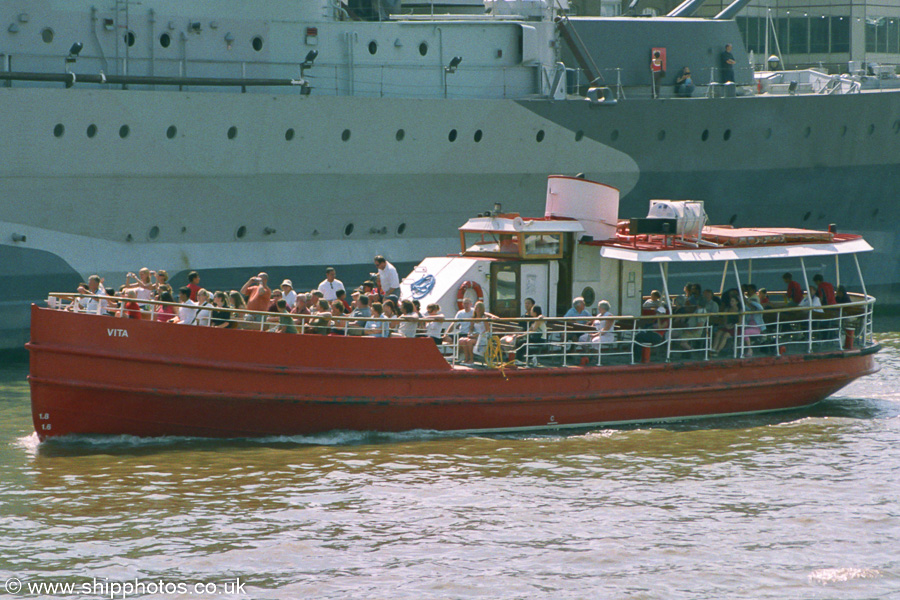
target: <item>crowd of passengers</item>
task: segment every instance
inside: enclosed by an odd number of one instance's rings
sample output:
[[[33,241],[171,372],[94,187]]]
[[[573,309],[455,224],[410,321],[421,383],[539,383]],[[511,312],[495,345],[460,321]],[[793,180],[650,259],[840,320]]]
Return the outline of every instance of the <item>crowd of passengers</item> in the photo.
[[[400,299],[400,279],[395,267],[381,255],[375,257],[376,274],[348,293],[333,267],[325,270],[325,279],[310,292],[297,292],[288,278],[277,287],[270,287],[266,272],[253,276],[238,290],[209,292],[200,285],[200,273],[189,272],[187,284],[173,291],[167,272],[144,269],[126,275],[126,282],[115,291],[108,290],[97,274],[78,286],[79,297],[69,309],[103,314],[114,313],[123,318],[146,319],[177,324],[278,332],[353,335],[380,337],[429,337],[437,344],[457,342],[463,364],[483,359],[489,336],[486,321],[497,317],[486,311],[484,303],[465,298],[454,319],[486,319],[446,324],[439,304],[427,304],[424,314],[417,299]],[[812,296],[787,272],[783,276],[786,288],[784,302],[772,303],[766,290],[747,283],[741,291],[732,288],[719,296],[695,283],[685,284],[683,293],[668,303],[656,289],[642,305],[642,315],[656,315],[659,319],[644,321],[634,339],[642,345],[656,346],[664,342],[669,330],[681,350],[695,350],[697,340],[705,335],[707,323],[713,327],[712,353],[726,352],[738,330],[748,339],[762,334],[766,328],[764,317],[752,311],[795,306],[820,306],[852,302],[843,286],[834,287],[818,274],[813,277]],[[616,341],[610,303],[601,299],[593,315],[579,296],[564,317],[583,317],[570,322],[566,341],[573,351],[589,351]],[[547,341],[547,328],[542,309],[527,297],[520,332],[509,333],[500,339],[504,350],[513,351],[520,361]],[[150,299],[184,306],[145,303]],[[243,314],[240,310],[258,311]],[[727,313],[706,317],[710,313]]]

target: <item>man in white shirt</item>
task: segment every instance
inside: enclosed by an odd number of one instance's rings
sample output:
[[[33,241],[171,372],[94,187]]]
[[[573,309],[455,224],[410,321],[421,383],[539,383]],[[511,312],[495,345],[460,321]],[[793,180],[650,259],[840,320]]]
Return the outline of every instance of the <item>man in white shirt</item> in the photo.
[[[295,305],[296,301],[297,295],[293,288],[291,280],[286,279],[281,283],[281,288],[283,292],[283,298],[287,305],[289,311],[293,309]]]
[[[329,303],[337,299],[336,290],[345,290],[344,286],[341,281],[336,279],[336,273],[334,267],[328,267],[326,270],[326,279],[319,284],[318,289],[323,295],[323,299],[327,300]]]
[[[88,280],[88,292],[93,296],[79,298],[77,301],[79,307],[87,313],[96,314],[106,314],[107,306],[107,293],[102,283],[102,279],[97,275],[91,275]]]
[[[179,303],[187,305],[178,308],[178,314],[169,322],[180,324],[191,325],[195,324],[198,310],[196,302],[190,300],[191,289],[185,286],[179,289]]]
[[[455,319],[469,319],[474,318],[473,303],[470,297],[463,297],[463,308],[456,313]],[[469,321],[454,323],[456,329],[461,337],[466,336],[471,332],[473,323]]]
[[[399,297],[400,291],[400,279],[397,270],[391,263],[386,260],[384,256],[379,255],[374,258],[374,264],[378,270],[377,277],[377,282],[379,286],[383,291],[385,297],[393,295]]]

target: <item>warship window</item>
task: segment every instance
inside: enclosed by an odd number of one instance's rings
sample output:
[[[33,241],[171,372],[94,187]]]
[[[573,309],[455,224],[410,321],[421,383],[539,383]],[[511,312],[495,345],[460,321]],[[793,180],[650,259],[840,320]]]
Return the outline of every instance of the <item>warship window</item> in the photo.
[[[596,295],[595,290],[590,286],[586,286],[582,291],[580,295],[584,300],[586,305],[590,307],[594,304],[596,299]]]
[[[148,237],[150,240],[154,240],[158,238],[160,231],[159,227],[157,226],[152,226],[148,233]]]
[[[404,139],[405,135],[405,131],[402,129],[398,129],[395,135],[395,137],[397,141],[401,141]]]
[[[124,41],[128,47],[133,47],[136,41],[136,37],[133,31],[127,31],[124,35]]]
[[[262,50],[263,46],[263,39],[259,36],[255,36],[252,40],[251,44],[253,49],[258,52]]]
[[[377,53],[377,45],[376,41],[372,40],[368,45],[368,49],[369,53],[373,55]]]
[[[803,222],[807,221],[811,216],[811,211],[807,211],[809,212],[806,212],[802,219]]]
[[[342,141],[346,142],[350,139],[351,135],[351,131],[348,129],[344,129],[342,133],[341,136]]]
[[[244,238],[247,232],[247,227],[242,225],[238,227],[235,233],[236,239],[240,239]]]
[[[41,37],[43,42],[48,44],[52,42],[54,38],[54,32],[50,27],[44,28],[41,32]]]
[[[619,130],[616,129],[611,132],[610,137],[611,141],[615,141],[618,139],[619,135]]]
[[[900,120],[898,120],[894,122],[893,126],[893,130],[895,134],[900,133]]]
[[[583,139],[584,135],[584,134],[583,130],[578,130],[575,135],[575,142],[579,142]]]
[[[771,128],[767,128],[764,133],[764,138],[767,139],[767,140],[771,138],[772,134],[772,130]]]
[[[419,46],[419,52],[421,56],[426,56],[428,52],[428,46],[426,42],[422,42]]]
[[[841,131],[840,134],[843,138],[846,135],[848,128],[845,124],[841,127]]]
[[[406,229],[406,223],[400,223],[397,229],[397,234],[399,235],[403,235]]]
[[[87,137],[92,138],[96,136],[98,129],[96,125],[94,124],[90,124],[87,128],[86,133]]]
[[[63,136],[65,132],[65,128],[63,124],[56,124],[53,130],[53,133],[55,137],[59,138]]]
[[[236,126],[231,126],[227,131],[227,138],[230,140],[236,139],[238,131]]]
[[[729,224],[732,225],[736,222],[737,218],[737,214],[733,214],[730,218],[729,220]]]
[[[345,226],[344,231],[344,237],[348,237],[353,233],[354,229],[354,225],[353,223],[349,223]]]
[[[167,33],[162,33],[159,38],[160,45],[164,48],[168,48],[171,43],[171,36]]]
[[[172,125],[167,128],[166,135],[167,139],[173,139],[175,138],[177,134],[177,130],[176,126]]]
[[[809,126],[805,127],[805,128],[803,132],[803,136],[804,138],[808,138],[811,134],[811,127]]]
[[[536,141],[539,143],[543,141],[545,136],[545,134],[544,130],[539,130],[536,135]]]
[[[701,136],[701,140],[703,141],[707,141],[709,137],[709,131],[710,130],[706,129],[702,132]]]
[[[454,142],[457,138],[457,131],[456,129],[452,129],[449,133],[448,135],[448,139],[450,142]]]
[[[875,131],[875,126],[874,124],[870,124],[867,130],[869,136],[870,135],[871,136]]]
[[[666,131],[664,130],[660,130],[657,135],[658,141],[664,141],[666,136]]]
[[[479,129],[474,132],[474,134],[473,138],[475,143],[479,143],[482,139],[483,137],[483,133],[481,129]]]
[[[723,134],[723,139],[724,141],[728,141],[730,139],[731,135],[731,131],[730,129],[726,129]]]
[[[286,141],[290,141],[294,139],[295,132],[293,128],[288,128],[285,132],[284,136]]]
[[[121,139],[127,138],[130,132],[130,129],[128,125],[122,125],[119,130],[119,135]]]

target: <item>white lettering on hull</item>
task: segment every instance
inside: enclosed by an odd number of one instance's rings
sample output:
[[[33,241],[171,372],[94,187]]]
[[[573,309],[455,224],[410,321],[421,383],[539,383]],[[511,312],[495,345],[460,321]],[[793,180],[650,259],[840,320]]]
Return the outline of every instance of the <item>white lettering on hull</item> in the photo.
[[[107,331],[109,337],[128,337],[128,333],[127,330],[123,329],[108,328]]]

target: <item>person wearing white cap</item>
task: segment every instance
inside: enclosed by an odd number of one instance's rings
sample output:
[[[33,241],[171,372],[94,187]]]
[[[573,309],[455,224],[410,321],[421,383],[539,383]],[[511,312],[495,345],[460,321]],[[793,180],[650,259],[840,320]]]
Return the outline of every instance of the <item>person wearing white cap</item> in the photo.
[[[293,309],[295,304],[297,295],[293,288],[291,280],[285,279],[280,286],[283,291],[283,298],[285,301],[289,310]]]

